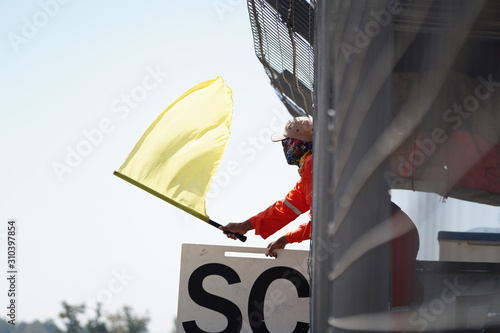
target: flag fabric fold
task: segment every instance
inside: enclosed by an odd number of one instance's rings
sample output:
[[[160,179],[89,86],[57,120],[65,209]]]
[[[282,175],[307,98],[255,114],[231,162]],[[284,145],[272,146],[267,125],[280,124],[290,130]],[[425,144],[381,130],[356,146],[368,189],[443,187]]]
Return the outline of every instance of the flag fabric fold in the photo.
[[[114,172],[115,175],[207,222],[209,218],[206,212],[205,201],[207,193],[220,165],[230,133],[230,126],[232,118],[233,102],[231,89],[225,85],[221,76],[215,79],[200,83],[186,92],[167,108],[150,126],[137,143],[119,170]]]

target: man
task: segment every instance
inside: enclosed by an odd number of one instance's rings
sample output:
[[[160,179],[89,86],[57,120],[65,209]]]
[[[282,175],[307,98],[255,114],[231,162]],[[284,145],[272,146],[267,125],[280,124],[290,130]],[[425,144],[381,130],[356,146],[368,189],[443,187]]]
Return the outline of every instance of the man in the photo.
[[[230,223],[219,228],[230,238],[236,239],[234,233],[244,234],[250,230],[255,229],[255,234],[259,235],[265,239],[276,232],[295,219],[300,215],[309,211],[312,203],[312,151],[313,123],[311,118],[307,117],[297,117],[288,121],[283,132],[274,134],[271,136],[272,141],[277,142],[282,141],[283,149],[288,164],[298,166],[301,177],[295,186],[287,195],[284,199],[277,201],[265,210],[243,222],[237,223]],[[287,244],[310,239],[311,226],[309,222],[302,224],[294,231],[290,232],[274,241],[269,244],[266,256],[277,257],[276,250],[284,248]]]
[[[234,233],[244,234],[250,230],[255,229],[255,234],[259,235],[265,239],[279,230],[305,212],[310,211],[312,202],[312,141],[313,135],[312,131],[313,125],[312,119],[308,117],[297,117],[288,121],[283,132],[272,135],[272,141],[281,141],[286,159],[288,164],[298,166],[301,177],[293,189],[288,193],[284,199],[277,201],[265,210],[243,222],[237,223],[230,223],[219,228],[230,238],[236,239]],[[416,291],[417,284],[415,279],[416,259],[419,247],[419,239],[418,232],[412,220],[395,204],[390,202],[392,211],[391,222],[392,237],[391,242],[391,266],[392,290],[391,303],[392,307],[408,306],[413,302],[418,301],[420,295]],[[285,248],[287,244],[310,239],[311,227],[311,219],[309,222],[302,224],[294,231],[288,233],[269,244],[266,256],[277,257],[276,250]]]

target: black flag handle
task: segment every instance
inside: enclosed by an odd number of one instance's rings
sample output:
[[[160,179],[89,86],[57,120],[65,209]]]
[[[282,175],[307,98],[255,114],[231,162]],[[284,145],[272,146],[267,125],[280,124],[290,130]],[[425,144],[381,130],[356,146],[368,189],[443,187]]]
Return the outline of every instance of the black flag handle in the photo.
[[[227,234],[234,234],[240,241],[245,242],[247,238],[247,237],[238,233],[234,233],[224,232]],[[221,227],[222,226],[218,223],[210,219],[209,220],[209,224],[217,228]]]

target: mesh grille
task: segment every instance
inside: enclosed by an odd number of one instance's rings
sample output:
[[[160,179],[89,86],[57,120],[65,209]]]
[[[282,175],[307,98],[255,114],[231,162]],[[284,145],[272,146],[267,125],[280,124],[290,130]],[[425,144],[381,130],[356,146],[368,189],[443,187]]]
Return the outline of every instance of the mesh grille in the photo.
[[[248,7],[256,55],[263,65],[277,94],[292,116],[311,115],[313,104],[314,60],[313,46],[314,30],[314,1],[298,0],[248,0]]]

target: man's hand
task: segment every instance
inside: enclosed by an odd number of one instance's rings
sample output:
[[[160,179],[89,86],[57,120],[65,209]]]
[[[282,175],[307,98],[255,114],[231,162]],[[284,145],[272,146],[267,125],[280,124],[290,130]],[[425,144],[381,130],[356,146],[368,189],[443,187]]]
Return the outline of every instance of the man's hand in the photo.
[[[267,248],[268,248],[268,253],[267,251],[266,256],[274,257],[277,258],[277,254],[276,250],[280,249],[284,249],[285,247],[288,243],[286,236],[282,236],[277,240],[270,243]]]
[[[252,225],[249,220],[246,220],[246,221],[238,223],[229,223],[225,226],[223,226],[219,227],[220,231],[221,229],[227,237],[235,240],[237,239],[235,235],[233,234],[237,233],[243,235],[248,231],[254,229]]]

